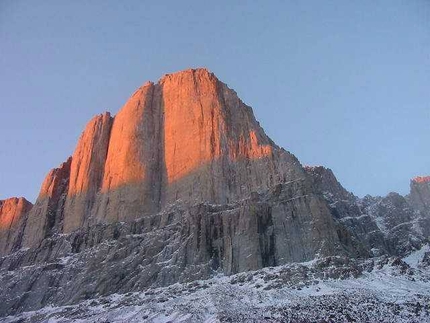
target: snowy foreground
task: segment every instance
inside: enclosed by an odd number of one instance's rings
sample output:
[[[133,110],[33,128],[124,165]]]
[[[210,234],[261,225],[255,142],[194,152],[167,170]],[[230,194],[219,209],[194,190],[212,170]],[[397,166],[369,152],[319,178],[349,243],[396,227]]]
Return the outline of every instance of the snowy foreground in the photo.
[[[298,264],[287,265],[234,275],[229,277],[221,276],[209,280],[173,285],[168,287],[153,289],[138,293],[117,294],[90,300],[75,305],[58,307],[47,307],[38,311],[23,313],[14,317],[3,318],[3,322],[195,322],[430,322],[430,265],[423,258],[430,248],[427,246],[403,259],[383,257],[362,262],[354,262],[336,257]]]

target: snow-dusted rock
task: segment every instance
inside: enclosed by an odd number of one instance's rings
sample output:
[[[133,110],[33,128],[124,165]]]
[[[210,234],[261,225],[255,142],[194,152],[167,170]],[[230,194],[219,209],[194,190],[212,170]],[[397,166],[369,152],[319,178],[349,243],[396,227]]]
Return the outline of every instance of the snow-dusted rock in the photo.
[[[191,69],[162,77],[157,83],[148,82],[137,90],[114,118],[107,112],[89,121],[71,158],[47,175],[35,205],[19,202],[5,209],[0,201],[0,220],[5,223],[0,230],[0,317],[45,308],[30,315],[42,319],[58,310],[47,306],[70,306],[60,308],[60,317],[79,318],[75,304],[93,299],[97,308],[99,300],[117,294],[150,292],[155,288],[190,282],[189,289],[198,289],[195,281],[221,275],[240,274],[227,284],[214,280],[221,285],[213,290],[220,305],[212,318],[222,321],[301,320],[308,315],[315,320],[331,318],[333,302],[346,305],[351,310],[341,318],[347,320],[355,315],[353,304],[340,293],[317,299],[307,298],[309,306],[298,297],[296,303],[282,302],[251,311],[239,306],[237,311],[228,309],[228,302],[239,303],[238,297],[249,297],[248,305],[254,308],[262,290],[281,290],[280,294],[263,292],[263,297],[295,296],[286,286],[299,291],[319,280],[360,278],[365,272],[392,266],[398,275],[408,275],[425,268],[426,261],[416,268],[399,258],[428,242],[430,231],[428,184],[426,178],[414,179],[410,196],[403,197],[393,192],[386,197],[358,198],[344,189],[330,170],[323,167],[302,167],[294,156],[271,141],[257,122],[250,108],[239,99],[236,93],[205,69]],[[156,321],[213,319],[200,312],[194,315],[167,308],[155,314],[156,305],[136,314],[136,318]],[[394,305],[371,293],[363,295],[353,290],[353,302],[382,302],[374,314],[384,319]],[[115,319],[132,320],[135,312],[127,310],[112,314]],[[255,278],[246,272],[271,268],[257,275],[266,283],[247,284]],[[246,293],[228,294],[231,285],[250,286]],[[406,305],[406,316],[414,309],[420,319],[427,310]],[[109,319],[88,307],[89,319]],[[304,261],[312,263],[284,267],[288,263]],[[169,302],[168,295],[157,296],[160,303]],[[185,298],[182,306],[192,306]],[[133,304],[134,300],[117,296]]]

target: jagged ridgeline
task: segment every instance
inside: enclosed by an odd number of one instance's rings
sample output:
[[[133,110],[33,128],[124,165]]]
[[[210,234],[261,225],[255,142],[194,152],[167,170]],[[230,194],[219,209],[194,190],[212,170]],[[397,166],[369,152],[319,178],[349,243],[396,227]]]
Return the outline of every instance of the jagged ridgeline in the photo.
[[[252,109],[241,101],[235,92],[205,69],[191,69],[162,77],[157,83],[148,82],[136,91],[115,117],[107,113],[92,118],[82,134],[73,155],[46,176],[35,205],[22,198],[13,198],[0,202],[0,286],[0,316],[40,308],[48,304],[67,304],[93,297],[119,292],[140,291],[153,286],[164,286],[178,282],[208,278],[216,274],[230,274],[333,255],[357,258],[364,258],[382,254],[400,255],[420,246],[428,239],[430,231],[429,209],[430,201],[429,178],[421,177],[411,181],[411,194],[406,197],[393,193],[385,197],[367,197],[360,200],[342,187],[329,169],[321,167],[303,167],[294,155],[277,146],[265,133],[253,115]]]

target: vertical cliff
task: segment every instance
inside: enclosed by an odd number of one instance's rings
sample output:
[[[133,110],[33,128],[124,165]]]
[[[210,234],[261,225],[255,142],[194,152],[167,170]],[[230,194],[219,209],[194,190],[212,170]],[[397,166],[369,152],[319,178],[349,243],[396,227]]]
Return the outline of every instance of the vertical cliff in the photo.
[[[108,112],[93,118],[87,125],[78,142],[77,146],[73,155],[70,167],[70,174],[69,185],[67,191],[67,196],[64,207],[64,222],[63,226],[64,232],[70,232],[83,226],[96,201],[97,195],[101,188],[103,178],[107,152],[109,144],[111,127],[113,119]]]
[[[101,222],[131,221],[143,216],[155,213],[177,201],[191,205],[199,202],[228,203],[247,197],[252,191],[265,190],[281,182],[303,178],[304,172],[299,162],[293,155],[278,147],[269,139],[254,117],[252,110],[239,99],[236,93],[205,69],[191,69],[163,76],[156,84],[148,82],[138,89],[113,118],[108,112],[95,117],[88,123],[79,139],[72,157],[46,176],[36,203],[20,225],[22,234],[21,247],[37,247],[43,239],[57,233],[68,233]]]
[[[71,156],[67,161],[63,163],[57,168],[51,170],[45,178],[38,197],[28,216],[27,220],[24,224],[22,246],[25,247],[37,247],[43,239],[57,232],[61,233],[62,229],[64,210],[64,205],[69,186],[70,170],[72,159]]]
[[[136,91],[115,117],[112,127],[99,199],[94,211],[98,221],[106,222],[119,221],[129,221],[146,214],[155,212],[159,209],[162,165],[161,128],[162,113],[161,108],[161,93],[159,87],[149,82]]]
[[[270,140],[254,117],[252,109],[241,101],[235,92],[206,69],[190,69],[181,72],[165,75],[156,83],[148,82],[138,89],[113,118],[108,112],[95,117],[88,123],[79,139],[72,157],[47,175],[36,202],[20,225],[21,238],[16,246],[39,248],[43,240],[59,234],[90,230],[99,223],[133,222],[142,217],[150,217],[176,204],[189,208],[200,203],[227,205],[249,198],[253,193],[271,190],[281,183],[290,183],[286,192],[270,201],[265,201],[265,206],[258,205],[243,209],[236,220],[226,215],[220,236],[225,236],[224,257],[233,257],[238,264],[229,269],[225,259],[219,261],[227,273],[290,261],[311,259],[317,254],[329,254],[341,249],[349,254],[359,254],[346,231],[334,222],[325,201],[315,194],[323,186],[340,185],[333,176],[318,177],[320,182],[311,179],[293,155],[277,146]],[[196,246],[188,245],[186,251],[191,258],[198,252],[209,262],[213,254],[206,249],[197,251],[203,243],[198,242]],[[242,243],[253,247],[256,259],[243,259]],[[213,244],[210,229],[205,235],[209,240],[206,245]],[[350,196],[339,188],[339,195]],[[199,263],[194,258],[190,263]]]
[[[204,69],[189,70],[176,74],[164,76],[159,82],[163,92],[164,122],[164,158],[166,170],[164,203],[170,203],[178,199],[188,201],[208,201],[218,203],[225,203],[242,198],[254,190],[267,188],[279,182],[304,176],[302,169],[295,157],[276,146],[266,135],[255,119],[251,108],[247,106],[237,97],[236,93],[221,82],[211,73]]]
[[[24,198],[10,198],[5,200],[0,200],[0,255],[8,253],[14,249],[17,242],[18,246],[20,241],[16,242],[22,235],[22,228],[23,224],[26,220],[26,216],[31,209],[33,205],[28,201]]]
[[[278,146],[267,136],[254,117],[252,109],[241,101],[235,92],[205,69],[190,69],[162,77],[157,83],[148,82],[137,90],[113,118],[108,112],[94,117],[86,126],[71,158],[47,174],[34,207],[23,199],[0,200],[0,255],[7,255],[0,259],[0,285],[7,286],[0,290],[0,314],[39,308],[51,303],[64,304],[102,295],[132,291],[184,281],[207,278],[215,274],[230,274],[329,256],[366,257],[383,253],[402,254],[422,244],[430,234],[430,222],[427,211],[430,205],[429,181],[424,177],[413,181],[409,199],[393,193],[384,198],[357,198],[342,187],[331,170],[323,167],[302,167],[294,156]],[[7,273],[15,270],[23,275],[16,279]],[[10,254],[22,247],[29,248]]]
[[[191,69],[162,77],[158,83],[148,82],[136,91],[113,119],[107,114],[96,117],[88,124],[79,141],[72,159],[69,185],[64,213],[64,232],[70,232],[81,227],[99,222],[129,221],[158,211],[178,200],[191,204],[205,201],[215,203],[227,203],[245,197],[255,190],[266,189],[277,183],[303,177],[303,170],[294,156],[276,146],[266,135],[255,119],[251,108],[245,105],[232,90],[205,69]]]

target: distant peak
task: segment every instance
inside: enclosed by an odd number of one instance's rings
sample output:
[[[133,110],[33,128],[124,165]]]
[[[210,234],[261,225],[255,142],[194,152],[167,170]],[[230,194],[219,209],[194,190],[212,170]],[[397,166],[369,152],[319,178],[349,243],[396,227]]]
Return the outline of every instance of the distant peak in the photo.
[[[413,184],[414,183],[429,183],[430,181],[430,176],[418,176],[412,179]]]

